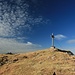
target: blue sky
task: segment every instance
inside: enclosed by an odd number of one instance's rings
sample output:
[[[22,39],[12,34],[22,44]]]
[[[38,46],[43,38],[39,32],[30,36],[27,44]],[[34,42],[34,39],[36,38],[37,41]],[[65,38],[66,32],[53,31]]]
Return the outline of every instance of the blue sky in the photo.
[[[13,52],[24,52],[35,51],[41,49],[49,48],[51,45],[51,38],[50,36],[53,32],[55,36],[55,46],[58,48],[70,50],[74,53],[75,53],[75,34],[74,36],[75,28],[75,0],[0,0],[0,53]]]

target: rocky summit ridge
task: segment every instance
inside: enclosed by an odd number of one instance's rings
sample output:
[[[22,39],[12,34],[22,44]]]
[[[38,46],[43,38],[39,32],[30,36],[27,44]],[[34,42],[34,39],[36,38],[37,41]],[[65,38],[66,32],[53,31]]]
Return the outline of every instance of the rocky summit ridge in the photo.
[[[11,53],[5,54],[0,54],[0,75],[53,75],[54,71],[56,74],[57,75],[75,75],[75,55],[70,51],[63,50],[56,48],[52,48],[52,47],[47,49],[41,50],[40,50],[33,52],[23,53],[11,54],[13,53],[9,54]]]

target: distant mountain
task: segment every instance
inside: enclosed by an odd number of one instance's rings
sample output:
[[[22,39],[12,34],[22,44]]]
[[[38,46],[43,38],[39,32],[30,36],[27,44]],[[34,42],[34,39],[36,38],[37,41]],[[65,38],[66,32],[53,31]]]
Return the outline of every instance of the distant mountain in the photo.
[[[75,55],[72,55],[74,54],[70,51],[63,50],[55,48],[52,48],[51,46],[51,48],[43,50],[41,50],[33,52],[26,53],[14,54],[6,53],[8,54],[0,54],[0,75],[53,75],[54,71],[56,75],[75,75]]]

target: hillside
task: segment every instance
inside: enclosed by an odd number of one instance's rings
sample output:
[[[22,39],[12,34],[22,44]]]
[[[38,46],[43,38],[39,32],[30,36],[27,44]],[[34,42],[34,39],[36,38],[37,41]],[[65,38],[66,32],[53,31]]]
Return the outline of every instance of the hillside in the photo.
[[[33,52],[26,53],[14,54],[0,54],[0,75],[53,75],[54,71],[56,74],[57,75],[75,75],[75,57],[72,52],[58,49],[56,48],[48,48],[50,49],[41,50]]]

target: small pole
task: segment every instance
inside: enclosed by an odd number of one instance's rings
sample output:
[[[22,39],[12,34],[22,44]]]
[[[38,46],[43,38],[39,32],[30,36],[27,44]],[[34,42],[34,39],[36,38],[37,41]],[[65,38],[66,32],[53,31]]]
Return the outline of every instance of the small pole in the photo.
[[[54,36],[53,32],[51,36],[52,38],[52,47],[54,47]]]

